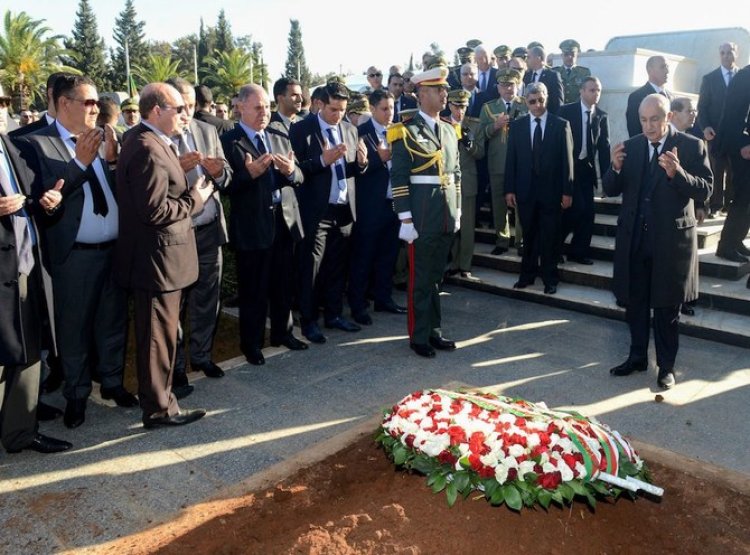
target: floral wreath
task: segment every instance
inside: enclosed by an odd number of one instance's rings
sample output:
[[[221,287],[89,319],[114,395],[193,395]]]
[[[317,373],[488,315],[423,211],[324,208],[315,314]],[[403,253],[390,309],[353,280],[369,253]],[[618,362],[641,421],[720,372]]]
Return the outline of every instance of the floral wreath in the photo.
[[[505,504],[515,511],[538,504],[546,509],[553,502],[561,506],[571,503],[576,496],[583,498],[595,509],[597,497],[619,497],[624,491],[634,498],[638,489],[660,497],[664,489],[651,485],[647,467],[627,440],[604,424],[574,412],[547,409],[544,404],[485,393],[458,392],[439,389],[414,392],[387,411],[376,439],[397,466],[422,473],[428,477],[427,483],[435,493],[445,490],[449,506],[454,504],[459,494],[466,497],[474,490],[482,491],[492,505]]]

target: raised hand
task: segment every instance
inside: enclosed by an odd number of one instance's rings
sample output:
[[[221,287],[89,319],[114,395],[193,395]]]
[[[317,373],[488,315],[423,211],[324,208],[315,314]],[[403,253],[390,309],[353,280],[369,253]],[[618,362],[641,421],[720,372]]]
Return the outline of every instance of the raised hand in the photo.
[[[256,179],[266,172],[271,164],[273,163],[273,157],[270,153],[266,153],[257,158],[254,159],[250,153],[245,153],[245,167],[253,179]]]
[[[62,200],[62,195],[61,190],[64,184],[64,179],[59,179],[55,184],[53,188],[46,191],[39,200],[40,204],[46,212],[50,213],[57,209]]]

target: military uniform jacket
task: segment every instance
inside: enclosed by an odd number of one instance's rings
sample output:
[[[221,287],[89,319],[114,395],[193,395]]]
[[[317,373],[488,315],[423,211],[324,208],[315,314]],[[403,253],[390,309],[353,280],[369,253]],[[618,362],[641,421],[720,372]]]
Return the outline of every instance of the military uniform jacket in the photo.
[[[452,125],[438,119],[439,138],[418,113],[406,123],[394,124],[389,128],[388,139],[392,146],[392,157],[391,180],[396,213],[410,212],[418,234],[432,234],[453,233],[461,198],[461,173],[456,130]]]
[[[484,141],[480,135],[480,123],[478,118],[468,117],[464,117],[462,124],[462,135],[468,133],[471,139],[471,147],[467,149],[464,143],[459,142],[459,157],[461,172],[461,193],[463,197],[472,197],[477,195],[478,191],[478,174],[476,161],[484,157],[485,153],[484,146]]]
[[[552,69],[560,74],[563,86],[564,100],[565,105],[580,100],[580,88],[582,83],[585,78],[591,75],[590,69],[586,67],[576,65],[569,69],[569,70],[563,66],[556,66]]]
[[[507,112],[507,108],[504,100],[500,98],[485,104],[481,110],[480,119],[480,135],[485,143],[484,149],[488,163],[488,170],[490,174],[504,174],[505,166],[508,142],[509,124],[505,129],[498,130],[494,129],[494,123],[497,117]],[[511,121],[528,113],[527,106],[523,97],[517,96],[511,100],[511,111],[510,115]]]

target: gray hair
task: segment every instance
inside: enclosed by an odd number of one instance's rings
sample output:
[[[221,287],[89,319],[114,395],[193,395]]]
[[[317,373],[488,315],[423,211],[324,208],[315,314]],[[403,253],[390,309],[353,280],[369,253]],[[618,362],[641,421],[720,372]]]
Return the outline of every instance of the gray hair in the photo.
[[[641,111],[646,105],[651,104],[656,104],[658,109],[665,118],[670,111],[670,103],[669,99],[665,96],[658,93],[654,93],[650,94],[644,98],[639,106],[639,116]]]
[[[238,95],[238,99],[240,102],[244,102],[250,97],[256,95],[262,96],[266,91],[260,86],[256,84],[247,84],[242,86],[239,90]]]
[[[548,96],[548,92],[547,88],[545,84],[540,82],[531,82],[525,86],[524,92],[524,96],[527,97],[531,94],[540,94],[546,98]]]

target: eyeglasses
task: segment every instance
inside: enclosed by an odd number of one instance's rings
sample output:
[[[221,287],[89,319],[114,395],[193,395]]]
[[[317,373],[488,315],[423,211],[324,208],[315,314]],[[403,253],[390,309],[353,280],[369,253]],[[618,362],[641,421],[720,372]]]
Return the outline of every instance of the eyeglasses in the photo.
[[[139,112],[139,110],[135,109],[127,109],[123,110],[123,113],[128,114],[140,113]]]
[[[182,106],[161,106],[161,108],[165,110],[172,109],[178,114],[181,114],[185,109],[185,105],[180,105]]]
[[[383,74],[379,72],[377,73],[369,73],[368,76],[372,78],[373,77],[382,77]]]
[[[540,99],[527,99],[527,104],[532,106],[537,104],[544,105],[546,99],[542,98],[538,98]]]
[[[100,101],[95,99],[80,99],[72,97],[68,97],[70,100],[82,103],[86,108],[91,108],[95,106],[100,107]]]

